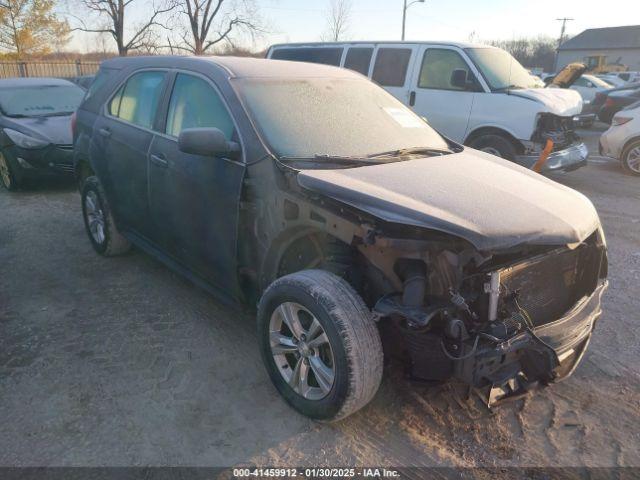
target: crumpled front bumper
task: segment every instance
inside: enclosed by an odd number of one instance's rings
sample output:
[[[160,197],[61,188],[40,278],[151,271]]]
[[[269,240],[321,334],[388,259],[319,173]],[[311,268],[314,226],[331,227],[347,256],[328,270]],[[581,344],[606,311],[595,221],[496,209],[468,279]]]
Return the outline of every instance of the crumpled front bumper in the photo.
[[[586,165],[589,152],[585,144],[582,142],[570,146],[565,149],[551,153],[541,171],[543,172],[558,171],[571,171]],[[538,159],[540,155],[520,155],[515,158],[515,162],[527,168],[531,169]]]
[[[522,331],[514,336],[497,344],[480,347],[474,356],[456,365],[455,376],[474,387],[487,390],[487,402],[490,406],[501,400],[522,394],[534,386],[559,381],[571,375],[577,367],[585,352],[596,322],[602,313],[601,304],[602,296],[608,285],[607,281],[602,281],[590,297],[585,297],[560,319],[535,328]]]

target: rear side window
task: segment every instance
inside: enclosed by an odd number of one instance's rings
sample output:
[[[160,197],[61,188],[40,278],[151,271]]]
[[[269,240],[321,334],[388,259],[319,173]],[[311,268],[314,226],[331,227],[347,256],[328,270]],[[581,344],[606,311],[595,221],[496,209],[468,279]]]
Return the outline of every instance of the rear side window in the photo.
[[[420,73],[418,87],[423,88],[449,90],[465,90],[464,88],[456,87],[451,84],[452,75],[455,70],[466,70],[468,79],[475,78],[468,65],[462,57],[456,51],[445,49],[427,49],[424,55]]]
[[[165,73],[149,71],[151,72],[142,72],[132,75],[127,81],[119,90],[109,103],[108,110],[111,115],[145,128],[152,128],[156,113],[159,104]]]
[[[328,65],[339,66],[344,48],[278,48],[280,49],[275,49],[271,56],[272,59],[296,61],[324,64]]]
[[[366,76],[368,73],[373,52],[373,48],[353,47],[348,50],[344,66],[345,68],[353,70]]]
[[[233,138],[234,126],[232,119],[216,90],[207,82],[201,78],[185,74],[178,74],[174,86],[170,102],[165,132],[170,136],[178,137],[181,131],[186,128],[213,127],[220,129],[228,139]]]
[[[382,86],[399,87],[404,86],[408,67],[412,52],[411,49],[395,48],[379,48],[377,55],[372,76],[372,80]]]

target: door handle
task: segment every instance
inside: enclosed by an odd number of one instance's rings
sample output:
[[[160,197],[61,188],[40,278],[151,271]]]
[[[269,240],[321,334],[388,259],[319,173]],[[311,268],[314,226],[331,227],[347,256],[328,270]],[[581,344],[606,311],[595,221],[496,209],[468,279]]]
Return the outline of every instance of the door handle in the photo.
[[[99,132],[103,137],[107,138],[111,136],[111,132],[109,129],[105,128],[101,128],[100,127]]]
[[[150,156],[151,162],[160,167],[166,168],[168,166],[168,162],[164,156],[165,155],[159,154],[151,154]]]
[[[410,93],[409,102],[409,106],[414,106],[415,104],[416,97],[416,93],[415,91],[411,91]]]

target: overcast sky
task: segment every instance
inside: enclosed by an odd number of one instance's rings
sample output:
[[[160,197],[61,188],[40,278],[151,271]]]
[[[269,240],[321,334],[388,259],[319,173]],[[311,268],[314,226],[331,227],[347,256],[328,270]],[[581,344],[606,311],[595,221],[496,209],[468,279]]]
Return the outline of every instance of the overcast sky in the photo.
[[[591,0],[426,0],[425,3],[416,3],[409,8],[407,23],[407,40],[451,40],[468,41],[472,35],[475,40],[507,39],[543,35],[558,38],[561,24],[556,18],[569,17],[576,19],[567,23],[567,34],[574,35],[588,28],[640,24],[640,8],[638,0],[618,0],[608,4]],[[254,45],[244,45],[257,50],[278,42],[318,41],[326,28],[326,14],[330,0],[255,0],[260,16],[269,29]],[[348,35],[348,39],[400,40],[403,0],[352,0],[352,12]],[[75,50],[86,51],[96,44],[85,34],[76,34],[69,47]],[[142,21],[147,0],[137,0],[138,5],[133,12],[133,23]]]

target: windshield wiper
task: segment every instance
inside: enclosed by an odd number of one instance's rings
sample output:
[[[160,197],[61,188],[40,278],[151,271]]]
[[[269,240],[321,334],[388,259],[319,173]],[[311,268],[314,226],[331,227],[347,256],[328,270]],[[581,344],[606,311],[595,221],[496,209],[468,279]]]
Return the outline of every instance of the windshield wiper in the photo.
[[[498,91],[496,92],[503,91],[507,91],[515,89],[520,89],[525,88],[519,85],[512,84],[504,87],[497,88],[493,91]]]
[[[362,166],[382,164],[389,162],[366,157],[333,155],[327,154],[316,154],[310,157],[280,156],[279,160],[287,163],[292,162],[308,164],[312,167],[321,165],[330,164],[342,166]]]
[[[452,150],[446,149],[441,149],[426,147],[410,147],[401,149],[378,153],[372,154],[366,157],[370,159],[375,159],[387,157],[397,157],[413,155],[420,155],[439,156],[454,153]]]

